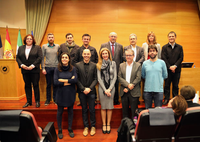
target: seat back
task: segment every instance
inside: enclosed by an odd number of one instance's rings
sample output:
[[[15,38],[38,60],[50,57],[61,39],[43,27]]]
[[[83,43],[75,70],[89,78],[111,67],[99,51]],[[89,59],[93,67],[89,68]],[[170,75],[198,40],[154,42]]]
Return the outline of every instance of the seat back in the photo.
[[[173,135],[176,127],[176,122],[172,125],[164,125],[154,126],[150,126],[149,111],[150,110],[142,110],[144,111],[140,112],[137,123],[134,136],[137,142],[141,141],[144,142],[171,142],[172,138]]]
[[[187,109],[185,114],[182,118],[179,125],[178,129],[176,130],[175,137],[175,142],[188,142],[193,141],[198,142],[196,141],[200,142],[200,130],[199,132],[200,125],[200,107],[192,107]]]
[[[19,122],[20,120],[19,130],[17,131],[8,131],[0,130],[0,141],[3,142],[24,142],[22,141],[31,142],[40,142],[41,137],[41,133],[39,137],[39,135],[34,123],[34,121],[31,115],[22,112],[20,115]]]

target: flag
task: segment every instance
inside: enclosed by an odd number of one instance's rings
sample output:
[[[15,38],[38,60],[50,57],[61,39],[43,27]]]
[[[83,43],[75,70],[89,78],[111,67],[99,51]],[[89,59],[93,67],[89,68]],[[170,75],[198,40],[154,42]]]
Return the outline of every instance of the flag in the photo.
[[[31,31],[31,35],[35,36],[33,34],[33,31]]]
[[[18,36],[17,43],[16,56],[18,52],[18,48],[23,45],[20,31],[19,29]]]
[[[3,58],[3,50],[2,46],[1,35],[0,36],[0,59]]]
[[[8,30],[7,28],[6,31],[6,36],[4,50],[4,59],[15,59],[13,57],[13,53],[12,49],[9,35]]]

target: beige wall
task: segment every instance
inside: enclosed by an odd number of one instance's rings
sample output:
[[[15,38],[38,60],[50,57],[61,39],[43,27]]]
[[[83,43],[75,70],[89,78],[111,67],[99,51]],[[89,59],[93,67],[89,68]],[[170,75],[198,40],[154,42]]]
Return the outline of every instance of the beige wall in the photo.
[[[8,28],[15,28],[26,29],[25,11],[25,0],[0,0],[0,27],[4,27],[8,26]]]

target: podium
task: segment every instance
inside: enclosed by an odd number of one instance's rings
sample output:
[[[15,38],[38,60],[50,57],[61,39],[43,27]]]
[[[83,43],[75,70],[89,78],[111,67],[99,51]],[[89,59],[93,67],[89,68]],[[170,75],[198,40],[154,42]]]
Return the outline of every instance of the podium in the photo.
[[[0,100],[19,100],[25,97],[24,83],[23,78],[21,73],[21,69],[19,68],[17,63],[15,59],[0,59]]]

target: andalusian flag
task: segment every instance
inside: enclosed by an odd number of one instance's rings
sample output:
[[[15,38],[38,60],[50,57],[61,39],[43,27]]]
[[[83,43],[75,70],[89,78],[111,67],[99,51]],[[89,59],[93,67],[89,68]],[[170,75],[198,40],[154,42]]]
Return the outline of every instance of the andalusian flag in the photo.
[[[17,43],[16,56],[18,52],[18,48],[23,45],[21,36],[20,31],[19,29],[18,36]]]
[[[0,37],[0,59],[3,58],[3,50],[2,46],[1,35]]]
[[[6,36],[4,50],[4,59],[14,59],[13,56],[13,52],[11,46],[10,37],[9,36],[8,29],[6,29]]]

